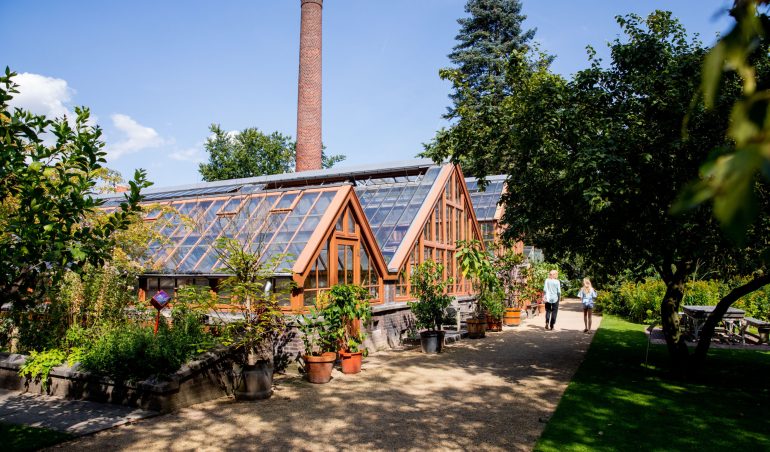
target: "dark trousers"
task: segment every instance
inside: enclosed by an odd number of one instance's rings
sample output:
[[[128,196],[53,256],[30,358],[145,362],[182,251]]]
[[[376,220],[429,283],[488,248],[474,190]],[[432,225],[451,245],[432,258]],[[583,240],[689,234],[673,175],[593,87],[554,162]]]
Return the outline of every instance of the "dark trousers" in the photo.
[[[552,328],[554,326],[558,312],[559,302],[554,303],[550,303],[546,302],[545,307],[546,325]]]

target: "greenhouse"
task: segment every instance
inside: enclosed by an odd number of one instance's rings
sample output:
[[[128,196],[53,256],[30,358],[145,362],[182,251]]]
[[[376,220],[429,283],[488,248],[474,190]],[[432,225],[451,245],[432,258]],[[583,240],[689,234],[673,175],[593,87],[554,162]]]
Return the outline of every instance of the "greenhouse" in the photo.
[[[160,237],[150,244],[146,267],[151,269],[139,279],[140,296],[163,289],[170,293],[183,285],[202,285],[217,289],[218,281],[225,277],[215,244],[220,237],[232,238],[265,260],[280,256],[270,288],[293,287],[292,294],[281,299],[282,309],[301,312],[314,304],[318,293],[338,283],[359,283],[369,290],[373,304],[387,304],[412,300],[409,276],[412,268],[427,258],[445,264],[445,277],[453,277],[450,294],[467,295],[471,293],[470,283],[463,278],[454,262],[456,240],[482,239],[482,233],[475,216],[470,194],[459,166],[449,164],[437,165],[429,160],[413,160],[384,165],[321,170],[197,184],[193,186],[148,189],[145,198],[145,222],[152,222]],[[122,202],[113,194],[104,204],[107,210]]]

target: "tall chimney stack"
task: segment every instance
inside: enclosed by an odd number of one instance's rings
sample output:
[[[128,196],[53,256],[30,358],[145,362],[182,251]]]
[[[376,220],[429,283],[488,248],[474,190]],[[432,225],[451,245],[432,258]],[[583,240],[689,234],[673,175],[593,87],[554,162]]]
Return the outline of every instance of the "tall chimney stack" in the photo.
[[[301,0],[301,24],[298,93],[297,128],[296,161],[296,172],[322,169],[322,138],[321,134],[322,104],[322,66],[321,62],[322,50],[322,6],[323,0]]]

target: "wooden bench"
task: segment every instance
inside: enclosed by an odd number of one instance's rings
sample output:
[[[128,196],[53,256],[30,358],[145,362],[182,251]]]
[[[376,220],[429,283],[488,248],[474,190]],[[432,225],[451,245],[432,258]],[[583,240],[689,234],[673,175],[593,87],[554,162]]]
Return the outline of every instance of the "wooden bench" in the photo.
[[[765,321],[750,317],[744,317],[741,327],[741,333],[742,343],[745,343],[745,335],[747,334],[757,339],[759,343],[768,343],[768,339],[770,335],[770,322]],[[758,334],[753,334],[746,331],[749,326],[757,328]]]

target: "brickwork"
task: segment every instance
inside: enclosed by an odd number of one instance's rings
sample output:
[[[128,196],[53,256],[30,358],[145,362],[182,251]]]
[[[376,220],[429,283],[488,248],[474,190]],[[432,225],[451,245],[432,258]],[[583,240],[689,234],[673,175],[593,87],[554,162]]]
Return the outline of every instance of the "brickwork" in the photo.
[[[322,0],[302,0],[301,7],[300,53],[299,64],[297,126],[296,162],[296,172],[322,169],[322,28]]]

